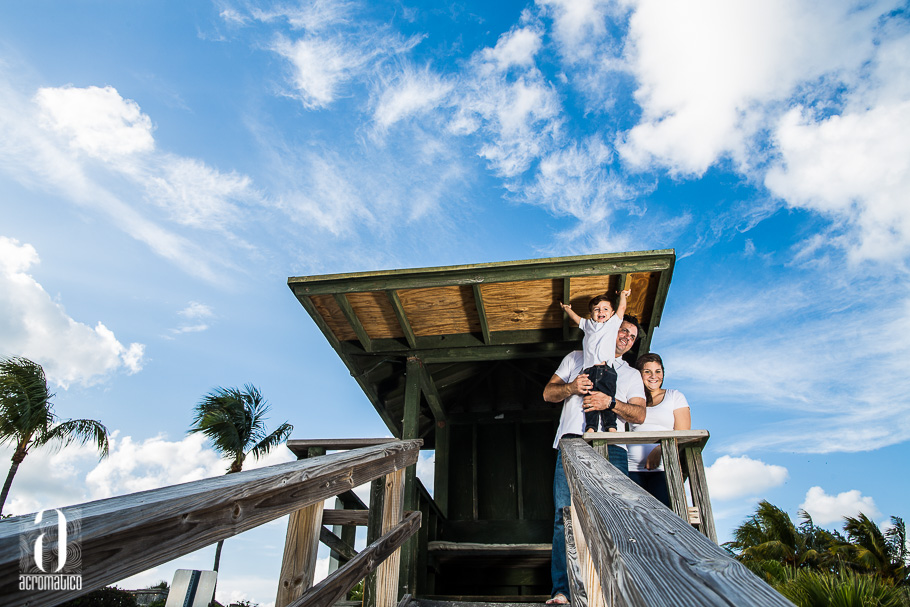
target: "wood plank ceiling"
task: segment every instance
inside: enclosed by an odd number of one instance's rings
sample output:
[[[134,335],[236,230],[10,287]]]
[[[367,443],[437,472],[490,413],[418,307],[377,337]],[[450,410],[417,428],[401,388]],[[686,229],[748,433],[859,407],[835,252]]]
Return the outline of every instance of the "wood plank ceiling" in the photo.
[[[581,332],[568,321],[556,302],[568,300],[579,315],[587,316],[587,303],[594,295],[617,291],[622,283],[633,289],[627,312],[637,317],[647,332],[636,351],[647,352],[652,331],[659,324],[675,262],[675,251],[662,250],[456,266],[288,278],[288,285],[356,379],[393,434],[401,436],[405,366],[409,358],[421,368],[421,434],[426,435],[435,421],[444,421],[447,411],[464,410],[460,395],[477,384],[480,375],[503,362],[524,359],[520,368],[553,370],[563,354],[580,347]]]

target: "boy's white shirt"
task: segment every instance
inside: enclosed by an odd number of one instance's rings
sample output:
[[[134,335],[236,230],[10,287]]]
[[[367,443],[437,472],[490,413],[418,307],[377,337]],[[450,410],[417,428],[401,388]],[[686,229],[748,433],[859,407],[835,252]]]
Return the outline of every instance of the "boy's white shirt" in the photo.
[[[605,362],[611,367],[615,356],[616,340],[623,319],[619,315],[615,314],[605,322],[599,323],[591,319],[582,318],[578,326],[584,333],[583,343],[584,369]]]

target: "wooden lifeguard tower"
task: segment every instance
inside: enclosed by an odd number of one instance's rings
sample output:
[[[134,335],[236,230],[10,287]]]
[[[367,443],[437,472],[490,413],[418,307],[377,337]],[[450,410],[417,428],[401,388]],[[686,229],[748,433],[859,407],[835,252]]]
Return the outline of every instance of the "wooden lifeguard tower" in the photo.
[[[550,592],[549,560],[553,528],[552,478],[556,452],[551,447],[562,407],[542,401],[542,389],[565,354],[580,347],[581,332],[570,324],[556,302],[567,301],[581,314],[587,314],[587,302],[593,297],[629,284],[632,291],[627,312],[637,317],[646,332],[628,356],[633,362],[638,352],[648,351],[651,335],[660,322],[676,258],[672,249],[446,267],[289,278],[288,285],[357,381],[392,435],[400,439],[423,439],[423,449],[435,450],[434,496],[425,491],[410,467],[405,476],[405,509],[424,512],[423,529],[402,562],[403,587],[416,596],[536,601]],[[289,441],[299,454],[316,443]]]
[[[48,607],[290,514],[275,607],[325,607],[343,604],[349,591],[364,579],[364,607],[431,607],[541,602],[550,591],[549,565],[554,513],[552,491],[555,452],[551,447],[561,408],[542,401],[542,388],[566,353],[579,347],[580,331],[569,325],[555,302],[568,301],[582,314],[590,297],[629,284],[633,292],[628,308],[647,331],[627,357],[648,350],[652,333],[659,323],[676,259],[672,250],[292,278],[287,283],[357,381],[394,438],[368,439],[289,439],[298,461],[119,496],[63,508],[81,523],[66,537],[80,549],[79,587],[22,587],[22,536],[38,522],[30,514],[0,521],[0,596],[9,607]],[[662,444],[673,510],[666,508],[607,462],[602,453],[616,435],[598,436],[559,442],[573,505],[564,514],[571,598],[574,607],[626,606],[793,605],[717,546],[701,455],[707,431],[636,433],[626,439]],[[420,449],[435,450],[434,490],[431,496],[414,474]],[[340,567],[319,583],[313,581],[319,542],[328,545]],[[366,526],[368,545],[358,553],[353,546],[356,526]],[[365,504],[352,489],[370,482],[370,504]],[[682,483],[687,475],[691,492],[691,508]],[[336,497],[336,509],[324,509],[325,499]]]

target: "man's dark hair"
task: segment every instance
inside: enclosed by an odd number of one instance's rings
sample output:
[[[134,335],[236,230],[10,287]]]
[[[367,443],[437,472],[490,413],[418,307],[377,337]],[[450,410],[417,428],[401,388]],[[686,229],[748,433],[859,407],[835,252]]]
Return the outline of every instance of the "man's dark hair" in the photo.
[[[635,316],[628,314],[624,314],[623,321],[634,325],[637,329],[637,340],[642,338],[646,336],[646,333],[639,323]]]

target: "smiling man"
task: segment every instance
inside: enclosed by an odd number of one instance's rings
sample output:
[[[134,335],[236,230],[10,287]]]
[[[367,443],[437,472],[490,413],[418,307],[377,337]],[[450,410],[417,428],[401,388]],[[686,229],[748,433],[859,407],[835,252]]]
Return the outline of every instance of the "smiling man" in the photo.
[[[573,351],[566,356],[544,388],[543,397],[545,401],[553,403],[563,402],[563,409],[553,447],[558,449],[559,440],[564,437],[580,437],[585,423],[584,412],[598,410],[613,410],[618,416],[618,430],[623,431],[627,421],[631,423],[643,423],[646,414],[645,395],[641,375],[623,360],[622,356],[631,349],[640,333],[640,328],[635,317],[626,314],[617,333],[614,364],[617,375],[616,397],[613,398],[600,392],[592,392],[593,384],[583,373],[583,352],[579,350]],[[566,564],[564,526],[562,509],[570,505],[570,495],[562,463],[561,452],[558,452],[553,486],[555,512],[551,572],[553,587],[548,604],[567,604],[569,595]],[[610,462],[626,474],[629,470],[625,445],[609,445],[608,450]]]

